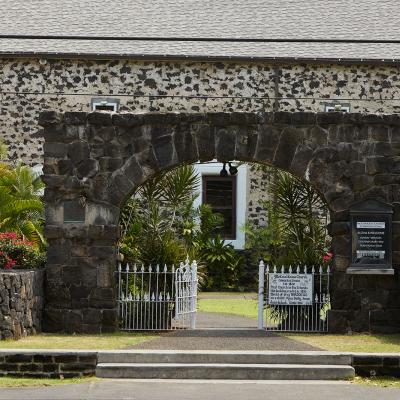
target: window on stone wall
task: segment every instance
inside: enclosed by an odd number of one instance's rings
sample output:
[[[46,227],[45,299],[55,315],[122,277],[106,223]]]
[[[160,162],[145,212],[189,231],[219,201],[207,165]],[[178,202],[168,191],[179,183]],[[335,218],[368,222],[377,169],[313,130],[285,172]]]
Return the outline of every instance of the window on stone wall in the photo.
[[[202,186],[203,190],[202,197],[202,203],[209,204],[214,212],[221,214],[224,218],[223,239],[236,239],[236,176],[221,177],[213,175],[212,176],[202,175]]]
[[[119,99],[110,99],[96,98],[91,100],[91,107],[92,111],[104,111],[117,112],[119,109]]]
[[[327,103],[326,105],[325,103],[325,112],[343,112],[347,113],[350,112],[350,104],[331,103]]]

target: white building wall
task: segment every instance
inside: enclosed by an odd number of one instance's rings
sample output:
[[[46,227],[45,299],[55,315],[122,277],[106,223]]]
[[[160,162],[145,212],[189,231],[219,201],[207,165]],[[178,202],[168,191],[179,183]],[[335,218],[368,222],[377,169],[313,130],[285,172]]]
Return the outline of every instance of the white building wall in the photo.
[[[227,239],[225,243],[231,243],[235,249],[244,249],[245,245],[245,234],[242,229],[246,221],[247,209],[247,183],[249,166],[245,164],[238,166],[236,190],[236,240],[231,240]],[[203,175],[214,175],[218,176],[224,164],[213,161],[215,162],[201,164],[199,163],[194,165],[196,173],[198,173],[200,177]],[[194,206],[197,207],[201,205],[202,199],[202,179],[200,179],[200,184],[198,188],[198,196],[195,201]]]

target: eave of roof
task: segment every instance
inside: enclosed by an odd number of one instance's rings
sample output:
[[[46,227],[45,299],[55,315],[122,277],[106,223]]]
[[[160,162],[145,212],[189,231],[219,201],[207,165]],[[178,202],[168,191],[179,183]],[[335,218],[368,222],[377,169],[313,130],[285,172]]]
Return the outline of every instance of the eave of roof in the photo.
[[[121,40],[109,39],[105,40],[83,39],[39,39],[35,38],[13,39],[0,38],[0,58],[19,57],[102,59],[163,60],[230,61],[301,62],[336,63],[400,64],[400,42],[392,41],[383,42],[367,41],[354,42],[350,41],[273,41],[197,40],[175,40],[131,39]]]

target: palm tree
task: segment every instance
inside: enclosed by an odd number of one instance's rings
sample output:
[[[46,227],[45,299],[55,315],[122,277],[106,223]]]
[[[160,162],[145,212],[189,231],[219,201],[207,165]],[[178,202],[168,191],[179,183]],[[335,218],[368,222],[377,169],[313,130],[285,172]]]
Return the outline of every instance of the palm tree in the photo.
[[[25,238],[34,243],[36,247],[41,247],[46,243],[42,233],[42,229],[44,214],[44,207],[40,197],[41,197],[44,186],[39,177],[30,167],[19,165],[13,168],[4,164],[0,164],[0,232],[12,231],[21,235]]]
[[[266,167],[260,167],[265,172],[273,175],[268,190],[272,195],[272,199],[262,203],[268,214],[268,223],[265,227],[249,223],[245,227],[247,246],[253,250],[255,260],[262,258],[266,261],[276,265],[305,265],[314,266],[322,264],[322,258],[330,246],[326,228],[326,221],[328,213],[328,208],[320,195],[310,183],[283,171]]]
[[[182,238],[184,227],[192,208],[195,197],[194,193],[199,183],[199,179],[192,166],[186,165],[176,169],[154,177],[141,186],[128,201],[121,213],[120,221],[122,236],[120,243],[120,250],[127,258],[133,258],[145,264],[160,263],[175,264],[186,258],[186,252]]]
[[[321,216],[326,217],[328,210],[326,205],[322,198],[310,183],[282,171],[276,171],[274,179],[271,186],[271,190],[274,195],[274,201],[275,212],[281,224],[281,230],[285,233],[286,261],[290,264],[295,264],[318,265],[322,263],[322,258],[326,251],[328,241],[326,228]]]

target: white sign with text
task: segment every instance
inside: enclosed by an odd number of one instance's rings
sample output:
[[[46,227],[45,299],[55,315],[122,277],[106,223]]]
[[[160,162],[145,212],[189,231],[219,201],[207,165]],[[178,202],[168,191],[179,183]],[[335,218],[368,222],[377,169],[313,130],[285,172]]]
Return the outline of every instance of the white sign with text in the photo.
[[[268,301],[270,305],[313,305],[313,274],[276,273],[269,273],[269,292]]]

